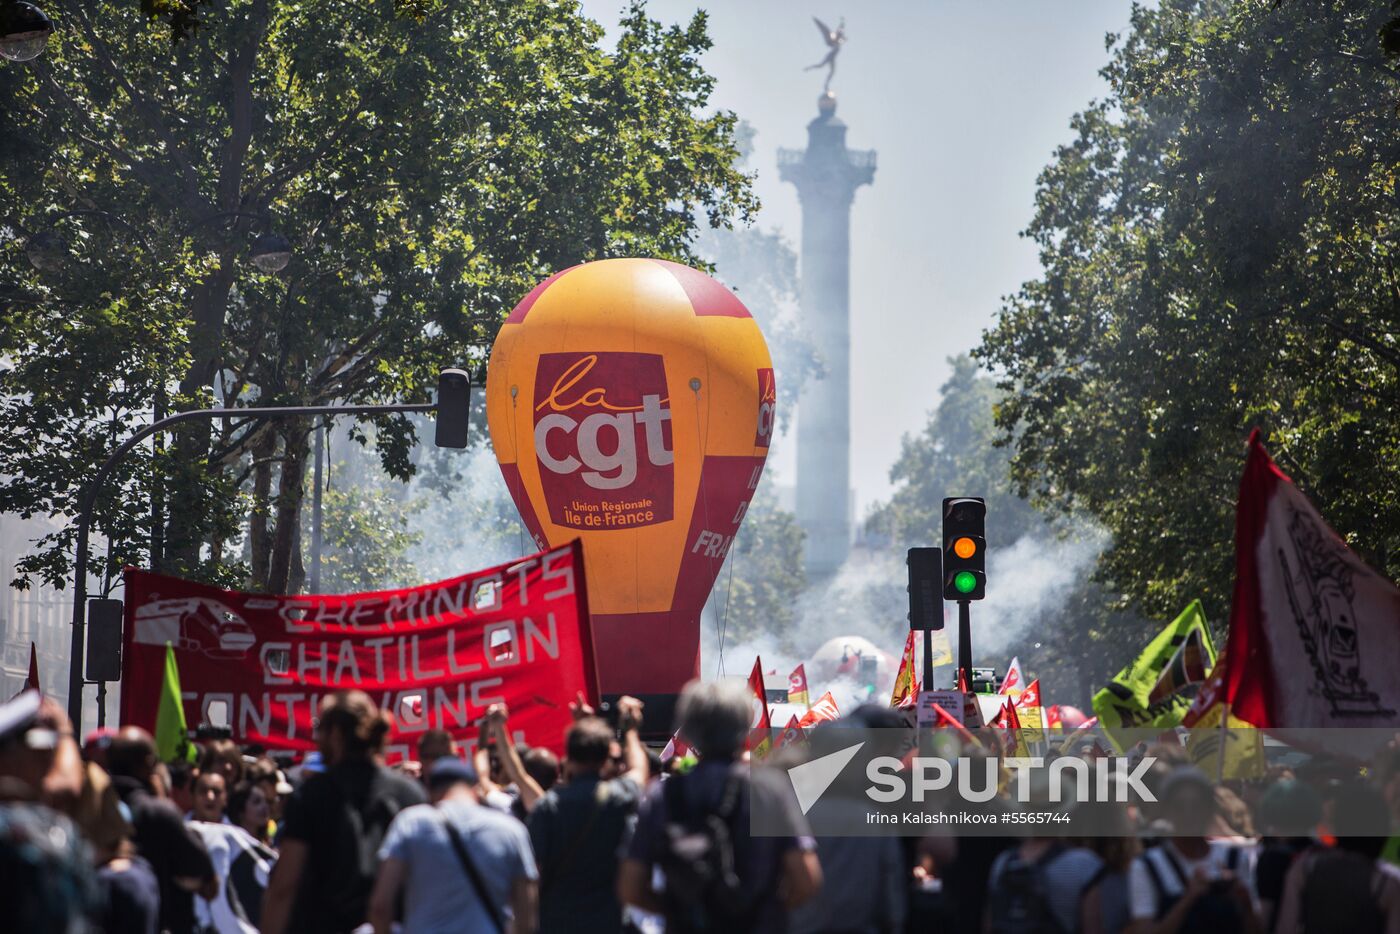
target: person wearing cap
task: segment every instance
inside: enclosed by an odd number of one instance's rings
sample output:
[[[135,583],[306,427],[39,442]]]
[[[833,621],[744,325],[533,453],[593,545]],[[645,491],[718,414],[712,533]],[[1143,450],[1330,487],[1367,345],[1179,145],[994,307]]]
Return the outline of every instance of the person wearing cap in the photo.
[[[454,757],[442,757],[427,767],[426,782],[432,804],[408,807],[395,818],[379,851],[381,864],[370,902],[369,918],[376,934],[388,934],[393,927],[395,904],[403,896],[403,929],[418,934],[431,934],[466,931],[522,934],[535,930],[538,876],[529,838],[523,826],[514,818],[481,804],[478,795],[479,775],[474,767]]]
[[[41,803],[60,738],[54,728],[40,719],[42,701],[37,691],[29,690],[0,706],[0,902],[4,913],[0,928],[21,931],[51,931],[84,930],[96,916],[99,904],[99,890],[83,837],[72,819]]]

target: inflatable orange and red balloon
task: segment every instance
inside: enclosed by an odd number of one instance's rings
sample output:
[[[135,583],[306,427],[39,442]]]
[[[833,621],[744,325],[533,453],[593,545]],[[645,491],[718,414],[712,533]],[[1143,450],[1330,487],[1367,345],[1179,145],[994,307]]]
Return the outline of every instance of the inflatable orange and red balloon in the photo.
[[[757,324],[732,292],[705,274],[675,263],[649,259],[611,259],[575,266],[540,283],[511,312],[495,341],[488,369],[486,412],[495,453],[522,519],[542,549],[580,538],[583,544],[600,688],[606,694],[671,695],[699,673],[700,613],[760,480],[774,427],[776,399],[772,361]]]

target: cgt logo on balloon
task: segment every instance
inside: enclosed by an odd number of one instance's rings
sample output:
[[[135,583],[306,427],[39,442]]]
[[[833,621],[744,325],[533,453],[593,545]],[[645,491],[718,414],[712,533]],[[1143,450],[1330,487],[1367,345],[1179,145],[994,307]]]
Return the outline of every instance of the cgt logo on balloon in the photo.
[[[574,529],[622,529],[668,521],[673,518],[674,468],[670,405],[663,358],[657,354],[623,352],[541,353],[536,375],[534,419],[534,445],[551,522]]]
[[[759,402],[757,428],[754,444],[757,447],[770,448],[776,418],[777,400],[774,368],[762,368],[758,370]]]
[[[543,544],[581,540],[589,575],[589,610],[601,692],[641,694],[659,712],[699,670],[700,615],[758,483],[776,426],[776,391],[772,361],[758,325],[731,290],[703,273],[662,259],[622,258],[586,263],[555,274],[531,290],[507,317],[492,348],[487,381],[487,412],[493,447],[525,527]]]

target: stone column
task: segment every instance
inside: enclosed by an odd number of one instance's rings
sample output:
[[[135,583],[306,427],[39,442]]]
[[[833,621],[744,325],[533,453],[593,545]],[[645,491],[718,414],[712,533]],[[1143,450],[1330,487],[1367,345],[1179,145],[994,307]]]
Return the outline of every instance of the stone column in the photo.
[[[875,151],[855,151],[845,148],[846,124],[836,116],[836,96],[828,91],[818,101],[819,115],[809,123],[807,150],[779,150],[779,177],[796,185],[803,211],[800,280],[801,322],[815,344],[825,371],[822,377],[807,381],[799,400],[797,430],[798,457],[796,500],[797,518],[806,535],[803,564],[813,581],[831,576],[847,558],[852,540],[850,468],[849,283],[850,209],[857,187],[872,183],[876,165]]]

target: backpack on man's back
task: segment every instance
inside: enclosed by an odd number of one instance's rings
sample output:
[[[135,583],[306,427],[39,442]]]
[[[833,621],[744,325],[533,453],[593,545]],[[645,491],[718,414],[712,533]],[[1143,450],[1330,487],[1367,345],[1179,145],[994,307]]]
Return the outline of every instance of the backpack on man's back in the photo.
[[[992,934],[1067,934],[1057,920],[1050,907],[1045,869],[1049,863],[1064,853],[1064,846],[1054,843],[1039,857],[1032,861],[1025,860],[1017,847],[1006,852],[1004,862],[988,894],[987,907],[990,917]]]
[[[1358,853],[1334,849],[1303,855],[1307,861],[1301,897],[1300,916],[1304,930],[1312,934],[1333,934],[1338,931],[1347,934],[1371,934],[1385,929],[1385,915],[1379,904],[1380,874],[1373,861]]]
[[[728,776],[717,808],[708,811],[692,806],[687,799],[687,783],[692,776],[675,776],[665,781],[662,790],[667,818],[664,843],[659,864],[666,878],[665,896],[667,931],[682,934],[715,931],[739,934],[753,926],[760,900],[744,886],[744,854],[735,847],[734,834],[747,784],[737,769]]]

